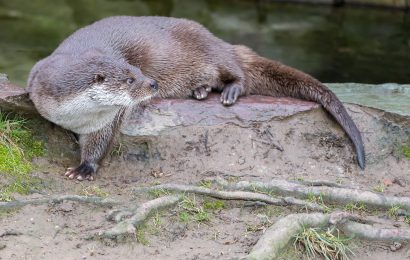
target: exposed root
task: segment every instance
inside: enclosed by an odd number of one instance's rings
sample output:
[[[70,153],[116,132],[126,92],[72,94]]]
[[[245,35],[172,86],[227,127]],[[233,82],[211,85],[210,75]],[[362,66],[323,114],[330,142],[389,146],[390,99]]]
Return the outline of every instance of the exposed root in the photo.
[[[348,221],[340,226],[339,229],[343,230],[345,234],[359,238],[371,240],[391,241],[395,241],[410,240],[410,230],[401,228],[379,228],[371,225],[359,223],[351,221]]]
[[[47,196],[40,198],[25,200],[16,200],[8,202],[0,202],[0,209],[7,210],[16,208],[20,208],[27,205],[38,205],[51,203],[52,204],[60,203],[64,201],[74,201],[82,203],[93,204],[99,206],[107,207],[111,207],[119,203],[111,199],[104,198],[93,196],[87,197],[89,196],[69,195],[63,195],[61,196]]]
[[[165,196],[144,203],[140,206],[131,210],[127,209],[122,217],[131,215],[131,218],[121,221],[115,226],[109,230],[99,233],[95,236],[101,239],[107,239],[117,241],[121,241],[126,239],[130,237],[134,237],[136,233],[136,228],[143,224],[152,213],[158,210],[168,207],[172,206],[178,203],[182,198],[181,196]],[[110,214],[112,219],[122,219],[120,218],[116,218],[117,214],[122,214],[121,211],[117,211]]]
[[[280,219],[270,227],[265,232],[253,248],[249,255],[249,259],[276,259],[280,253],[289,243],[295,235],[301,232],[304,227],[322,227],[327,225],[330,217],[328,214],[316,213],[310,214],[292,214]]]
[[[301,184],[308,186],[322,186],[333,187],[344,188],[348,188],[347,186],[341,185],[333,182],[325,181],[318,181],[312,180],[314,181],[306,180],[299,180],[294,183]]]
[[[165,184],[163,185],[158,185],[150,187],[134,188],[133,191],[136,192],[158,190],[169,191],[173,191],[187,193],[193,193],[212,197],[227,200],[234,200],[255,201],[262,202],[273,205],[284,206],[294,205],[301,206],[311,210],[324,212],[328,209],[318,204],[309,202],[294,198],[290,197],[277,198],[264,194],[252,192],[240,191],[225,191],[213,190],[208,188],[195,186],[174,184]]]
[[[321,196],[323,200],[336,203],[341,203],[345,204],[350,203],[363,203],[369,206],[372,206],[385,208],[389,208],[393,206],[398,206],[402,209],[406,210],[410,210],[410,197],[398,197],[388,196],[373,192],[347,188],[323,186],[310,186],[283,180],[273,180],[269,182],[255,182],[241,181],[235,184],[228,184],[224,182],[218,182],[226,188],[237,190],[261,190],[273,192],[275,194],[305,198],[310,195]]]
[[[373,225],[359,223],[354,221],[365,221],[360,218],[345,212],[335,212],[330,214],[315,213],[307,214],[292,214],[280,219],[265,232],[253,248],[249,255],[249,259],[274,259],[278,257],[282,249],[286,247],[293,238],[305,228],[321,228],[331,226],[335,226],[341,231],[347,235],[360,238],[385,241],[392,240],[396,241],[401,240],[410,240],[410,229],[394,228],[380,228]]]
[[[24,234],[18,231],[11,230],[7,230],[5,231],[4,232],[0,234],[0,237],[13,236],[18,236]]]

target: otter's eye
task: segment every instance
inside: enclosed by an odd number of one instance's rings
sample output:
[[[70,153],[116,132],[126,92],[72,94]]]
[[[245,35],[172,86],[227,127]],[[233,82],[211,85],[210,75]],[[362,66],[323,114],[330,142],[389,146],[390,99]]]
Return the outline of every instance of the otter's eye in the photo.
[[[128,82],[126,83],[130,85],[134,83],[135,79],[131,78],[129,78],[125,81]]]

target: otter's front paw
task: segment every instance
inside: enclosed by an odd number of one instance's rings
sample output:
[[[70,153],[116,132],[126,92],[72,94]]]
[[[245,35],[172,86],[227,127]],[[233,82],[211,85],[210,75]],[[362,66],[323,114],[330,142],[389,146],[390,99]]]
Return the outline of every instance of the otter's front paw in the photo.
[[[76,179],[80,181],[85,180],[89,180],[91,181],[95,179],[96,167],[90,163],[86,162],[82,162],[78,167],[74,169],[70,169],[69,167],[68,171],[64,174],[70,179]]]
[[[211,92],[212,88],[208,86],[203,86],[198,88],[194,90],[193,91],[193,97],[199,100],[205,99],[208,95],[209,92]]]
[[[221,95],[221,101],[223,104],[224,105],[228,106],[234,104],[239,96],[242,94],[243,88],[242,86],[236,85],[232,84],[234,85],[229,85],[224,88]]]

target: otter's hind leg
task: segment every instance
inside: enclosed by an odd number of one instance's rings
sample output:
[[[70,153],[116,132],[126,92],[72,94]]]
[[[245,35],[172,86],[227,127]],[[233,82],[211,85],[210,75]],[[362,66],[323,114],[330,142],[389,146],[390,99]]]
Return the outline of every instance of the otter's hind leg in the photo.
[[[95,180],[95,175],[98,169],[100,161],[102,160],[111,145],[120,120],[119,120],[118,116],[112,123],[97,131],[93,133],[84,135],[80,135],[81,160],[81,164],[74,169],[68,170],[64,175],[71,179],[84,180]]]

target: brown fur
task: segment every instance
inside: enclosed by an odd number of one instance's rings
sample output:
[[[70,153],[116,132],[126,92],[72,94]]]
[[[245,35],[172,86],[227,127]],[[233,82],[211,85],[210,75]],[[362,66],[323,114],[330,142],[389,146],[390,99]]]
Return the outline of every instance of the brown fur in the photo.
[[[329,111],[344,129],[354,143],[358,156],[359,166],[364,168],[365,161],[363,144],[360,133],[341,103],[333,93],[317,80],[302,72],[271,60],[261,57],[245,46],[231,45],[216,37],[200,24],[189,20],[163,17],[113,17],[104,19],[77,31],[69,37],[47,58],[39,63],[33,68],[29,81],[29,90],[35,95],[40,93],[45,96],[60,97],[76,96],[91,85],[82,82],[85,75],[82,71],[86,61],[96,56],[113,60],[112,65],[101,64],[100,71],[118,70],[117,67],[131,67],[141,71],[144,76],[156,80],[159,86],[159,95],[164,98],[174,97],[181,98],[192,96],[198,99],[203,99],[211,89],[222,91],[221,101],[225,105],[232,105],[240,95],[257,94],[276,96],[289,96],[319,102]],[[61,59],[78,61],[69,74],[81,84],[59,87],[59,81],[67,77],[67,66]],[[98,154],[107,149],[106,140],[97,131],[89,141],[90,147],[99,146]],[[96,156],[92,163],[97,165],[102,156]],[[45,114],[54,107],[41,107]],[[47,74],[39,73],[47,67]],[[38,102],[39,106],[44,100],[40,97]],[[119,88],[113,85],[112,92]]]

